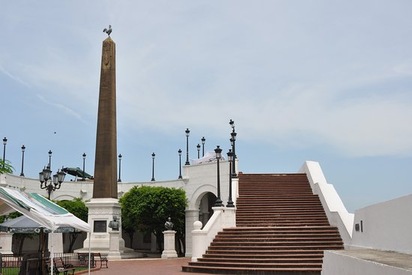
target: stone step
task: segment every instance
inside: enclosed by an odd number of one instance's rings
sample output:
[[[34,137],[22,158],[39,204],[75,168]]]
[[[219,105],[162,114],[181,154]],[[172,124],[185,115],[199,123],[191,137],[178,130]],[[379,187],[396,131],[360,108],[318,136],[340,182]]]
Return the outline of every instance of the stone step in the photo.
[[[202,257],[205,258],[235,258],[240,260],[249,259],[266,259],[289,258],[306,258],[304,259],[311,258],[318,258],[322,259],[324,254],[322,250],[318,250],[314,251],[306,250],[291,252],[288,250],[277,250],[272,253],[268,252],[269,253],[261,253],[249,251],[242,253],[230,251],[219,251],[221,252],[203,254]]]
[[[269,221],[267,222],[261,222],[257,223],[251,222],[238,222],[236,223],[238,227],[242,227],[242,226],[246,227],[250,227],[257,226],[255,227],[268,226],[305,226],[322,225],[326,225],[329,223],[325,222],[307,222],[301,221],[303,222],[298,221],[294,222],[273,222]]]
[[[257,274],[262,275],[276,274],[289,275],[320,275],[321,268],[295,268],[297,267],[289,268],[286,267],[282,268],[256,268],[258,267],[253,268],[237,267],[226,267],[204,266],[200,267],[198,266],[192,266],[191,262],[186,266],[182,266],[182,271],[187,272],[199,273],[218,274],[232,274],[253,275]]]
[[[315,231],[320,232],[334,232],[339,233],[338,229],[336,227],[328,226],[310,226],[306,227],[255,227],[250,227],[252,228],[244,227],[238,227],[224,228],[222,232],[230,232],[232,231],[247,232],[260,230],[258,231],[262,232],[311,232]]]
[[[227,258],[229,254],[230,255],[236,255],[236,257],[247,257],[252,258],[250,255],[254,255],[253,258],[259,257],[278,257],[282,256],[299,257],[299,256],[306,257],[311,257],[308,255],[313,255],[312,257],[318,256],[319,257],[323,257],[324,252],[323,250],[308,248],[304,249],[300,248],[292,250],[279,248],[277,249],[256,250],[249,247],[246,249],[241,249],[237,248],[233,250],[228,249],[224,250],[213,249],[213,248],[209,249],[204,255],[212,255],[216,257],[219,255],[226,255]]]
[[[306,257],[308,258],[300,257],[283,257],[267,258],[269,257],[253,258],[255,257],[248,258],[242,257],[244,258],[234,257],[214,257],[208,256],[210,257],[206,257],[200,258],[197,260],[200,262],[223,262],[242,263],[246,261],[252,263],[298,263],[303,261],[306,262],[318,263],[322,263],[322,257]]]
[[[223,262],[219,261],[215,262],[205,261],[199,261],[195,262],[190,262],[189,265],[192,266],[210,266],[212,263],[214,267],[231,267],[254,268],[280,268],[284,267],[289,268],[321,268],[322,263],[316,262],[287,262],[269,263],[247,262]]]

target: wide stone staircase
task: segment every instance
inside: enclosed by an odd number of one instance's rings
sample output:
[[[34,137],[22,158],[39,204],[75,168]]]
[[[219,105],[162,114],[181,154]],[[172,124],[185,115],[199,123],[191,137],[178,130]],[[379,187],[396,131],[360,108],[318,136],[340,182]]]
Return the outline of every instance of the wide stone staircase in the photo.
[[[239,173],[239,196],[237,200],[236,221],[237,226],[233,228],[228,228],[218,233],[204,255],[195,262],[190,262],[181,269],[187,272],[222,274],[302,274],[306,275],[320,274],[324,250],[343,249],[343,243],[337,228],[330,226],[318,196],[313,194],[309,183],[306,174],[245,174]]]

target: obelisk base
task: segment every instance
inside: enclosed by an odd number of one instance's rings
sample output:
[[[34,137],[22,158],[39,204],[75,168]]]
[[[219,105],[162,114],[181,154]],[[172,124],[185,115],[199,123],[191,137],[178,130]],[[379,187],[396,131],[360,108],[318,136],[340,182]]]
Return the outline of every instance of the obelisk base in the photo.
[[[166,258],[164,259],[171,258],[176,258],[177,256],[177,254],[175,248],[175,237],[176,231],[172,230],[167,230],[163,232],[164,236],[164,249],[162,253],[161,258]]]
[[[121,234],[121,208],[118,199],[110,198],[94,198],[85,204],[89,208],[88,215],[88,222],[92,230],[91,234],[86,239],[83,244],[83,248],[75,252],[87,252],[89,249],[93,252],[98,252],[104,255],[109,255],[109,252],[121,254],[129,252],[134,250],[125,247],[125,243]],[[117,237],[111,240],[110,233],[114,232],[109,226],[110,221],[114,220],[115,215],[120,222],[119,231],[117,231]],[[113,244],[114,240],[118,243]]]

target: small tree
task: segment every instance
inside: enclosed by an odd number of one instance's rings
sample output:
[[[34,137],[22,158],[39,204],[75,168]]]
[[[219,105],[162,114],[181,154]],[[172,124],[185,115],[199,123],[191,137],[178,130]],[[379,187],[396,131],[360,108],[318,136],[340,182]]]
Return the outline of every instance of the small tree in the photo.
[[[161,249],[163,241],[163,232],[165,229],[165,222],[170,216],[177,232],[177,237],[183,242],[184,235],[185,208],[187,204],[186,194],[183,189],[144,186],[140,187],[135,186],[120,199],[120,203],[122,208],[122,225],[125,230],[137,230],[145,233],[148,232],[153,233],[156,237],[159,250]]]
[[[13,173],[14,168],[13,167],[8,160],[2,161],[4,160],[0,159],[0,174],[4,174],[8,173],[9,174]]]
[[[79,198],[76,198],[70,201],[68,200],[57,201],[56,203],[60,206],[64,208],[71,213],[80,219],[86,222],[87,222],[88,216],[88,209],[83,201]],[[74,231],[76,232],[69,233],[69,246],[68,251],[69,253],[73,252],[73,247],[78,237],[81,233],[82,232]]]

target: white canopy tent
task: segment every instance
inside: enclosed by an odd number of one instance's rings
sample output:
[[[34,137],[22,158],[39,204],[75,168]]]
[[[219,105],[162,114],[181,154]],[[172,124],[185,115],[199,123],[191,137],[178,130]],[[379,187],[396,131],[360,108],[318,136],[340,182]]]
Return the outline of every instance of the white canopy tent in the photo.
[[[72,227],[76,229],[90,233],[90,228],[89,224],[76,217],[65,209],[59,206],[51,201],[36,193],[26,193],[11,189],[10,188],[0,187],[0,215],[4,215],[14,211],[18,211],[27,217],[53,232],[54,232],[59,228],[68,227]],[[54,254],[52,245],[50,254],[51,270],[51,275],[53,271],[53,258]],[[90,265],[89,267],[89,274],[90,272]]]

